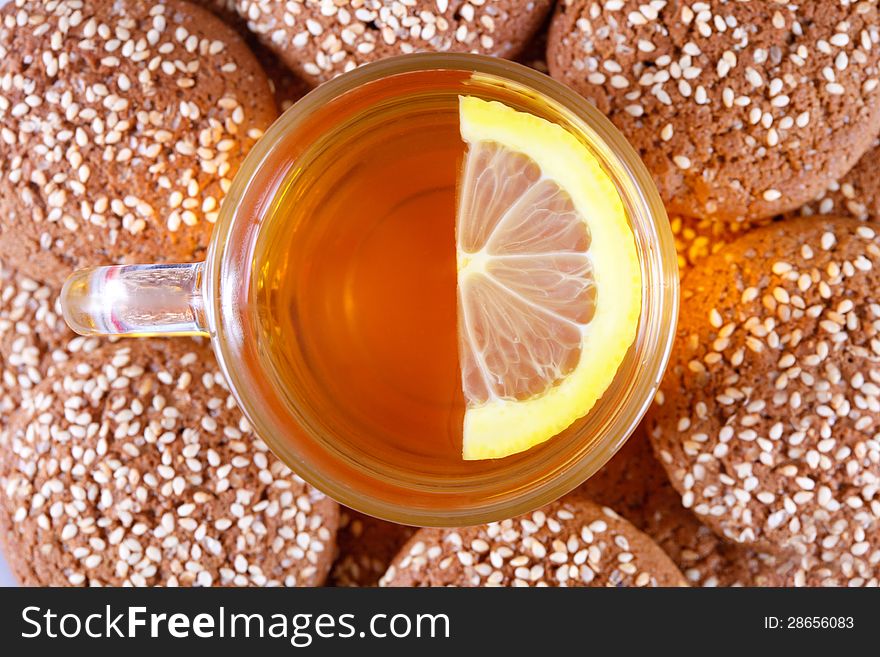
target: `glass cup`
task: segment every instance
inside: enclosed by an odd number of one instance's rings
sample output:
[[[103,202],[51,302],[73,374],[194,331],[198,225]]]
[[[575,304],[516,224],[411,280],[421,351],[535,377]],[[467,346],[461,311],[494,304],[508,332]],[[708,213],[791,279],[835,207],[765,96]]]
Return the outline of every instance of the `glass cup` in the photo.
[[[166,336],[208,335],[220,366],[251,426],[281,460],[312,485],[349,507],[398,523],[429,526],[461,526],[497,520],[532,510],[570,491],[602,467],[633,432],[654,396],[670,352],[678,308],[678,275],[676,254],[668,220],[652,180],[636,153],[612,124],[585,99],[545,75],[512,62],[475,55],[419,54],[392,58],[361,67],[319,87],[284,113],[259,141],[243,163],[223,203],[204,263],[126,265],[91,268],[73,273],[64,286],[61,299],[65,318],[72,329],[83,335]],[[427,71],[441,73],[438,84],[459,85],[456,91],[522,106],[524,99],[540,99],[543,117],[565,127],[591,150],[614,181],[633,228],[643,281],[642,307],[637,336],[611,385],[586,417],[572,429],[518,458],[476,476],[444,476],[409,470],[378,459],[323,429],[303,404],[280,385],[261,343],[265,334],[259,313],[253,312],[253,281],[260,268],[258,245],[268,210],[293,170],[307,165],[309,149],[333,136],[334,127],[394,102],[395,85],[386,84],[395,77]]]

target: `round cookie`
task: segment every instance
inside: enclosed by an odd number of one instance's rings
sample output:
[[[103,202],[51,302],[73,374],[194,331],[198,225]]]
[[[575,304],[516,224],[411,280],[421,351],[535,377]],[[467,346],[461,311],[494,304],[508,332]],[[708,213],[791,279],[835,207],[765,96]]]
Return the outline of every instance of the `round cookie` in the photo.
[[[854,561],[853,571],[880,561],[880,443],[876,437],[880,424],[880,369],[876,368],[880,345],[880,238],[869,226],[855,220],[808,218],[781,222],[749,232],[688,273],[682,284],[682,309],[673,356],[649,418],[651,441],[684,505],[725,539],[771,552],[805,555],[817,545],[822,562]]]
[[[611,508],[641,529],[645,524],[642,517],[646,511],[649,491],[660,488],[667,483],[667,477],[664,470],[657,464],[648,442],[643,422],[614,456],[598,471],[577,488],[573,494],[581,495],[597,503]]]
[[[478,3],[461,0],[364,0],[354,5],[306,0],[279,2],[272,0],[237,0],[238,12],[266,46],[274,50],[297,75],[315,85],[330,79],[359,65],[396,55],[421,51],[440,52],[472,52],[510,58],[518,55],[543,23],[552,5],[551,0],[529,0],[522,2],[507,0],[488,0]]]
[[[692,585],[709,587],[748,586],[790,587],[795,586],[876,586],[880,581],[880,564],[845,559],[839,560],[833,558],[827,563],[814,551],[801,555],[773,555],[724,541],[682,506],[680,497],[669,482],[666,473],[654,455],[646,433],[640,428],[606,466],[579,488],[577,492],[616,510],[655,541],[673,560]]]
[[[420,529],[405,545],[380,581],[380,586],[424,587],[436,586],[685,586],[685,579],[669,558],[653,541],[607,507],[602,507],[579,496],[569,496],[533,513],[491,524],[459,529]]]
[[[862,220],[875,222],[880,221],[880,176],[877,171],[880,166],[880,139],[861,157],[856,166],[840,179],[831,184],[818,198],[791,214],[804,216],[821,215],[829,215],[850,216]]]
[[[112,343],[68,361],[36,389],[3,435],[0,465],[0,533],[4,554],[22,585],[320,585],[324,580],[332,562],[339,507],[293,474],[253,434],[229,392],[208,346],[191,340],[169,339]]]
[[[268,82],[256,59],[233,29],[205,10],[180,0],[114,2],[110,0],[62,0],[50,3],[22,0],[5,5],[0,13],[0,246],[7,263],[57,285],[75,268],[118,262],[184,262],[202,259],[220,203],[244,155],[278,113]]]
[[[416,528],[384,521],[341,506],[339,529],[337,535],[337,557],[330,573],[329,584],[340,587],[374,587],[380,578],[387,570],[392,560],[404,544],[415,533]]]
[[[600,3],[589,0],[564,0],[558,3],[549,41],[548,62],[551,74],[588,98],[620,128],[646,161],[670,213],[702,218],[764,218],[796,208],[811,199],[855,164],[880,130],[880,47],[880,19],[876,3],[829,0],[800,0],[789,2],[710,0],[701,3],[655,0],[616,0]]]
[[[0,425],[5,426],[10,417],[31,394],[36,387],[57,365],[67,360],[70,354],[94,349],[100,342],[95,338],[86,338],[75,335],[64,322],[58,302],[58,289],[40,283],[0,263]]]

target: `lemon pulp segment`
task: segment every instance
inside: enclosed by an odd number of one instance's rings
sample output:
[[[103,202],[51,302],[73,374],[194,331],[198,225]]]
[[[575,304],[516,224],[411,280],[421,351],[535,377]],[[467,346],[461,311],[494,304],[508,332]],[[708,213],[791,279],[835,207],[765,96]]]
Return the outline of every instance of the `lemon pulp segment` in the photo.
[[[642,299],[641,271],[633,233],[616,186],[589,149],[572,134],[557,124],[496,102],[460,96],[460,131],[468,150],[460,187],[456,226],[459,318],[459,351],[466,404],[463,431],[463,458],[468,460],[498,458],[524,451],[553,437],[587,414],[611,383],[636,335]]]

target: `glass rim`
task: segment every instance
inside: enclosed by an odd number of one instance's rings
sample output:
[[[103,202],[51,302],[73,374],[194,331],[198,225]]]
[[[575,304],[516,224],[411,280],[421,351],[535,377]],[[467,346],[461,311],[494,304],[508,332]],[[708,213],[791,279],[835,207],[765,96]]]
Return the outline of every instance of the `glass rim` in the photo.
[[[244,160],[223,203],[208,251],[205,272],[205,302],[212,343],[221,369],[255,433],[300,477],[342,504],[368,514],[403,524],[426,526],[466,526],[518,515],[553,501],[587,480],[615,454],[637,427],[656,392],[671,351],[678,308],[678,270],[673,238],[662,202],[647,169],[626,139],[591,103],[568,87],[537,71],[511,61],[479,55],[426,53],[396,56],[359,67],[316,88],[288,109],[267,131]],[[249,275],[250,262],[242,262],[230,237],[244,226],[236,222],[241,202],[257,173],[281,139],[328,102],[371,81],[402,73],[434,70],[457,70],[495,75],[525,86],[565,108],[594,132],[613,156],[620,173],[628,178],[632,190],[617,189],[627,207],[634,205],[652,222],[655,232],[647,244],[660,287],[648,290],[644,280],[645,265],[643,261],[643,309],[637,341],[642,339],[646,321],[653,320],[650,339],[657,340],[640,362],[639,376],[628,397],[637,402],[616,415],[606,435],[549,483],[518,493],[513,500],[492,501],[475,510],[415,509],[368,497],[329,476],[294,453],[289,444],[257,411],[261,401],[251,394],[253,377],[260,372],[248,370],[234,347],[242,327],[235,315],[235,304],[223,282],[229,268],[240,277]],[[646,302],[654,309],[650,317],[644,318]]]

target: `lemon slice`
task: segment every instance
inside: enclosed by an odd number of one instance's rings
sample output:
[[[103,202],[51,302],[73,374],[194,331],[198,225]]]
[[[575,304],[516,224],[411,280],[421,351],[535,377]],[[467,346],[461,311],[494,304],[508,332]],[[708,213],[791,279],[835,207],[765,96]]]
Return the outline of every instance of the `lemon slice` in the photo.
[[[466,405],[463,430],[463,458],[467,460],[499,458],[523,451],[551,438],[588,413],[610,384],[636,335],[641,303],[641,274],[634,238],[615,185],[588,148],[560,126],[502,104],[471,97],[460,97],[460,131],[468,149],[460,187],[456,226],[458,281],[459,354]]]

